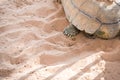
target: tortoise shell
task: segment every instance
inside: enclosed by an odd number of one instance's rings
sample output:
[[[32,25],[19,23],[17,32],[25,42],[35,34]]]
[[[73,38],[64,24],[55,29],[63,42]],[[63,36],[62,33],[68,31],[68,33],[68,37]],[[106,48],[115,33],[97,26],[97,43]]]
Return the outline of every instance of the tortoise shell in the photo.
[[[120,19],[119,21],[120,15],[120,6],[119,6],[113,2],[112,3],[108,5],[107,3],[103,2],[99,2],[99,0],[61,0],[66,16],[69,22],[75,26],[75,27],[81,31],[84,31],[89,34],[94,34],[98,37],[107,39],[112,38],[113,38],[118,34],[120,30],[120,24],[119,26]]]

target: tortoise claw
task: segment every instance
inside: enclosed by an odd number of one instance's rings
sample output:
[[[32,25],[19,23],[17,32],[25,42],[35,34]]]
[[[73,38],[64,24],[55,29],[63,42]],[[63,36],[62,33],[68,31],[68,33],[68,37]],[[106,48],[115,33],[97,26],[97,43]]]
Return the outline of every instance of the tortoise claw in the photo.
[[[63,34],[69,37],[72,37],[77,35],[80,31],[81,30],[79,30],[73,25],[69,25],[68,27],[64,29]]]

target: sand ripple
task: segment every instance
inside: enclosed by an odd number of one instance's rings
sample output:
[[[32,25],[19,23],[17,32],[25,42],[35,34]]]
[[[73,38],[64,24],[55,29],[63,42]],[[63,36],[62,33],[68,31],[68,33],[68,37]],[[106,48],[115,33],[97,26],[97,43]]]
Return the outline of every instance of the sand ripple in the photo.
[[[0,3],[0,80],[119,80],[120,78],[120,45],[120,41],[118,38],[110,40],[102,40],[97,38],[93,40],[91,39],[86,38],[82,33],[77,36],[73,39],[71,39],[63,35],[63,33],[62,33],[64,29],[68,24],[68,22],[65,17],[64,12],[61,5],[57,3],[56,3],[52,0],[1,0]]]

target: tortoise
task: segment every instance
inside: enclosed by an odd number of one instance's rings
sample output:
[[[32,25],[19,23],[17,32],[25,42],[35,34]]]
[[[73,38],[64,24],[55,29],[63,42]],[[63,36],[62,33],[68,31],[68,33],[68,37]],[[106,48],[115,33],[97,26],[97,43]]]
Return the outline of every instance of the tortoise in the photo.
[[[73,36],[77,35],[80,31],[82,31],[88,34],[93,37],[98,37],[104,39],[110,39],[116,37],[120,31],[120,24],[119,26],[120,18],[120,6],[115,3],[114,1],[110,0],[57,0],[59,3],[60,1],[64,9],[66,16],[67,19],[70,23],[64,30],[63,32],[65,35],[70,37]]]

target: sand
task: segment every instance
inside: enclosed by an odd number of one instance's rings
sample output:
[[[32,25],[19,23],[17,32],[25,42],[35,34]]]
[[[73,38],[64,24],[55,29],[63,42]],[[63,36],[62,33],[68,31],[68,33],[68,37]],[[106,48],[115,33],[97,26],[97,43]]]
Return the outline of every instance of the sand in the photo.
[[[109,40],[103,40],[98,38],[94,39],[90,39],[86,37],[81,33],[72,39],[67,37],[62,33],[64,29],[69,23],[66,19],[62,6],[52,0],[0,0],[0,80],[119,80],[120,78],[120,41],[119,37]]]

